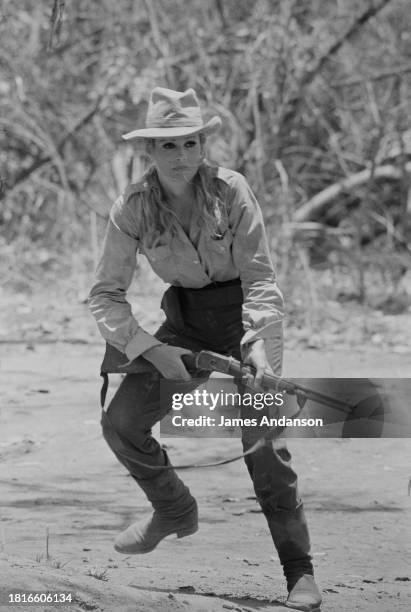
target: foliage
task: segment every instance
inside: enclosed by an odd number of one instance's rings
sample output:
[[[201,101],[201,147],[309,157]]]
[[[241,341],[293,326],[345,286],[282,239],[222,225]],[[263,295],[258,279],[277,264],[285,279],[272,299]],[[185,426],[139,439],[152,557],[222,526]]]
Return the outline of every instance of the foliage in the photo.
[[[245,173],[258,196],[272,234],[278,237],[274,245],[280,254],[292,248],[288,231],[294,214],[325,188],[369,168],[369,178],[354,188],[343,191],[310,217],[334,231],[334,247],[328,249],[326,258],[360,227],[354,240],[360,254],[366,244],[383,235],[383,250],[410,252],[410,174],[406,169],[411,156],[411,17],[407,0],[272,0],[198,0],[188,3],[183,0],[125,0],[55,1],[3,0],[0,24],[3,51],[0,58],[0,160],[3,192],[0,225],[4,232],[3,244],[33,244],[66,254],[92,242],[95,258],[97,249],[96,215],[100,220],[97,230],[101,231],[111,203],[127,182],[141,171],[141,155],[121,142],[121,134],[143,124],[148,96],[152,87],[159,84],[180,90],[194,86],[209,114],[219,113],[224,121],[223,131],[210,142],[211,158]],[[375,169],[386,163],[400,174],[393,180],[376,178]],[[303,232],[300,246],[311,249]]]

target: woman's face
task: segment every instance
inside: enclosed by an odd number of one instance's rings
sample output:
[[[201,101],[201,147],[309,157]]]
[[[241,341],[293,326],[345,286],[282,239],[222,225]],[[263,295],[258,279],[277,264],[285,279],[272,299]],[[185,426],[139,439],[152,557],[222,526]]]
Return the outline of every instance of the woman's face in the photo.
[[[199,134],[196,135],[172,138],[168,138],[154,139],[150,151],[150,155],[155,165],[160,176],[172,181],[185,182],[190,182],[196,173],[202,161],[204,153],[202,144]]]

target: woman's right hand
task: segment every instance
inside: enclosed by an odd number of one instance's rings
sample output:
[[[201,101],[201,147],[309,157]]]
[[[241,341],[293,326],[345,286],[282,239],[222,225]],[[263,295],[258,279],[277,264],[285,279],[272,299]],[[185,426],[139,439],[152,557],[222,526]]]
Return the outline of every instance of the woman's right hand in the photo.
[[[191,354],[191,351],[179,347],[162,344],[153,347],[144,352],[142,355],[146,360],[153,364],[158,371],[167,379],[190,380],[191,377],[184,364],[181,358],[184,355]]]

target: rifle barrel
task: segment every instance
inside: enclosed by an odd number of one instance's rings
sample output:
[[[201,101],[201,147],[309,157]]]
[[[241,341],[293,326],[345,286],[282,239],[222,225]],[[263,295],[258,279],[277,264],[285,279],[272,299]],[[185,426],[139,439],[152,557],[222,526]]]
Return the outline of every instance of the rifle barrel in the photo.
[[[271,389],[284,392],[291,395],[304,395],[305,399],[309,399],[348,414],[352,412],[353,406],[335,397],[322,393],[286,379],[267,372],[263,375],[262,386]],[[233,357],[221,355],[210,351],[201,351],[197,356],[196,362],[198,367],[227,374],[236,378],[243,378],[245,373],[255,373],[255,368],[248,365],[244,365]]]

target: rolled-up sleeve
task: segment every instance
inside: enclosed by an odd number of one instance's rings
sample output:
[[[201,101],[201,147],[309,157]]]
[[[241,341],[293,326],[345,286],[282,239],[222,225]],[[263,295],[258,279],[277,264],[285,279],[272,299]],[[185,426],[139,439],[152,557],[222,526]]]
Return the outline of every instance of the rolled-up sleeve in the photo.
[[[155,337],[143,330],[133,315],[131,307],[126,298],[128,289],[131,283],[136,266],[136,257],[139,244],[138,238],[133,234],[133,224],[134,220],[126,207],[125,198],[119,198],[112,208],[104,240],[101,258],[96,271],[96,279],[88,298],[88,302],[90,310],[96,320],[99,329],[104,339],[110,344],[125,354],[131,361],[153,346],[161,344]]]
[[[240,344],[244,345],[260,338],[265,339],[282,336],[283,308],[283,296],[277,285],[275,272],[271,258],[261,210],[257,201],[245,178],[238,174],[232,192],[232,199],[229,211],[229,219],[233,234],[233,257],[235,265],[239,271],[244,296],[243,311],[243,324],[245,333]]]

